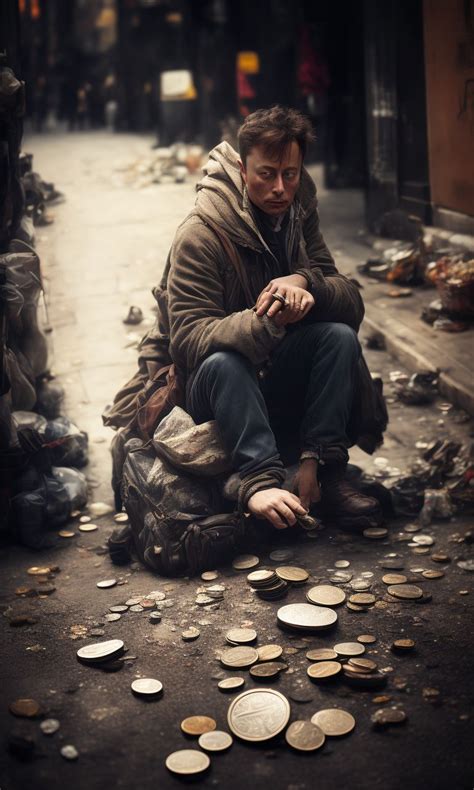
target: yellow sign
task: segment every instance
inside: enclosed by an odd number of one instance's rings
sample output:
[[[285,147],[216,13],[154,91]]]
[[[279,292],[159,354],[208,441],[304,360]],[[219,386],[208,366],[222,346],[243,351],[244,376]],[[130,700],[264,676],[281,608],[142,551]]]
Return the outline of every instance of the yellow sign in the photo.
[[[246,74],[258,74],[260,71],[260,59],[258,53],[250,51],[246,51],[237,53],[237,67],[240,72]]]

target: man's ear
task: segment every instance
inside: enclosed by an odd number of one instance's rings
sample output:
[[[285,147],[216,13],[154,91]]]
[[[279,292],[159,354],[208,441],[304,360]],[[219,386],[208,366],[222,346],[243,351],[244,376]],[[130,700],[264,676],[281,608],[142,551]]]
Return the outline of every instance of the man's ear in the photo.
[[[246,185],[247,182],[247,176],[245,167],[242,161],[239,158],[238,162],[240,170],[243,180]]]

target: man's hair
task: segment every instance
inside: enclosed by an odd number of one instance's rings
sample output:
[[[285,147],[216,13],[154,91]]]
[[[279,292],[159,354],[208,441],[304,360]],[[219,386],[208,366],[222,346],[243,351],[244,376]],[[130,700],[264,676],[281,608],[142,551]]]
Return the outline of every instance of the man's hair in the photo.
[[[247,157],[253,147],[260,145],[264,147],[272,158],[280,160],[286,149],[293,141],[297,142],[304,158],[307,146],[314,140],[314,134],[310,120],[298,111],[290,108],[275,105],[269,109],[263,109],[255,111],[247,117],[238,132],[238,140],[240,156],[243,163],[245,165]]]

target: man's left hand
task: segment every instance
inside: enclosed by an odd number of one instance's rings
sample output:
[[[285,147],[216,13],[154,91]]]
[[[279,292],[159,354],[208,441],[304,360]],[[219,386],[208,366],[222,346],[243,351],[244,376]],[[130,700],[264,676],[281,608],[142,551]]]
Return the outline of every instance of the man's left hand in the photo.
[[[266,314],[280,326],[300,321],[315,304],[314,298],[306,289],[306,280],[303,276],[296,274],[273,279],[260,294],[257,300],[255,308],[258,317]],[[274,298],[274,294],[278,294],[286,300],[286,304]]]

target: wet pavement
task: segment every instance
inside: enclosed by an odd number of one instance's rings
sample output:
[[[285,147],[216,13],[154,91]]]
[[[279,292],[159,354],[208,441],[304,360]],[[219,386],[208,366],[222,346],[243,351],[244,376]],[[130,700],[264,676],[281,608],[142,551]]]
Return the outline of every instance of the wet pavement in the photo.
[[[388,539],[369,540],[326,528],[317,539],[277,533],[274,546],[262,546],[260,567],[276,568],[267,551],[287,545],[294,556],[284,563],[304,568],[311,574],[305,587],[293,587],[283,601],[261,601],[246,583],[246,574],[224,566],[211,584],[225,584],[224,598],[210,609],[194,603],[201,579],[161,579],[139,565],[113,567],[103,547],[114,525],[113,513],[93,519],[98,531],[80,533],[77,519],[70,525],[75,537],[62,539],[58,548],[35,554],[14,546],[1,557],[2,655],[0,683],[1,730],[0,783],[2,790],[117,787],[146,789],[179,787],[180,782],[164,767],[168,753],[197,746],[196,740],[181,733],[181,720],[199,714],[216,720],[218,729],[227,730],[227,709],[240,691],[225,695],[217,687],[219,680],[236,674],[245,678],[245,690],[263,686],[245,670],[224,670],[217,655],[228,646],[224,636],[230,627],[254,627],[259,645],[280,644],[289,669],[263,688],[276,688],[290,700],[291,720],[310,719],[317,710],[340,706],[357,720],[354,732],[342,738],[328,738],[321,750],[309,756],[293,752],[281,735],[276,741],[253,746],[236,740],[228,752],[211,756],[211,770],[199,781],[203,787],[308,789],[318,788],[468,788],[472,786],[472,574],[456,564],[472,557],[468,516],[435,521],[416,534],[404,531],[413,518],[391,519]],[[64,412],[89,433],[91,457],[87,471],[91,501],[113,503],[110,484],[109,430],[102,428],[100,413],[119,387],[135,370],[136,342],[153,320],[151,287],[158,283],[174,229],[194,202],[192,184],[164,183],[138,190],[125,183],[121,164],[149,151],[147,138],[103,134],[34,138],[24,148],[35,153],[35,167],[65,193],[68,201],[54,209],[55,225],[38,230],[38,247],[47,284],[53,369],[67,390]],[[408,469],[421,450],[415,446],[441,437],[468,443],[473,427],[456,408],[443,412],[441,397],[428,407],[405,406],[395,398],[389,372],[404,369],[384,351],[366,351],[370,369],[383,375],[391,419],[384,446],[371,458],[354,449],[350,460],[386,480]],[[341,587],[348,597],[354,593],[351,582],[364,580],[377,603],[365,612],[339,606],[337,627],[319,634],[292,633],[277,626],[277,612],[281,605],[306,601],[306,590],[333,575],[336,561],[347,559],[352,580]],[[338,677],[323,684],[308,679],[306,650],[355,641],[360,634],[374,634],[376,642],[366,645],[364,657],[374,660],[387,683],[383,690],[354,688]],[[111,672],[77,662],[76,651],[100,639],[122,639],[127,649]],[[424,591],[424,603],[390,598],[382,575],[401,572]],[[154,593],[162,619],[153,625],[148,611],[129,611],[109,622],[110,608]],[[46,582],[57,589],[36,597],[16,595],[19,587],[43,588],[27,570],[33,566],[60,566]],[[407,722],[384,730],[374,729],[370,718],[378,709],[394,706],[406,712]],[[163,694],[149,702],[132,694],[130,684],[137,678],[155,677],[163,683]],[[34,719],[14,716],[7,707],[21,697],[35,699],[42,710]],[[121,323],[132,303],[144,311],[145,321],[136,328]],[[434,538],[426,554],[419,553],[407,541],[420,534]],[[33,757],[29,762],[11,754],[11,749],[24,750],[29,739],[35,739]],[[395,639],[414,639],[415,648],[404,653],[390,649]],[[39,725],[46,718],[58,719],[60,727],[53,735],[43,734]],[[320,194],[323,228],[331,223],[331,204]],[[195,641],[184,641],[180,634],[194,625],[201,633]],[[69,762],[59,750],[72,744],[80,755]],[[443,578],[425,578],[422,571],[442,569]],[[393,558],[404,569],[389,571],[381,567]],[[114,578],[118,584],[100,589],[97,582]],[[450,562],[435,562],[431,556],[444,552]],[[27,621],[14,627],[16,617]]]

